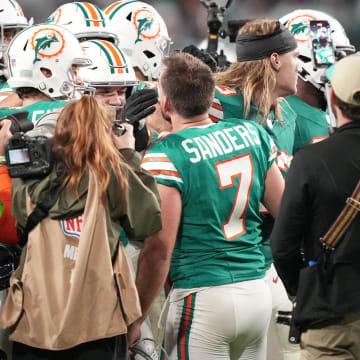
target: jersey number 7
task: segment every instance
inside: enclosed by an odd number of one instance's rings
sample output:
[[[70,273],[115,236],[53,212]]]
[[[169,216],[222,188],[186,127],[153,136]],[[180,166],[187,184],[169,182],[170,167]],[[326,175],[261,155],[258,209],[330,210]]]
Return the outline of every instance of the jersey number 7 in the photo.
[[[253,180],[253,165],[251,157],[251,154],[246,154],[241,156],[216,163],[215,165],[221,189],[223,189],[237,185],[234,181],[235,176],[239,178],[235,200],[228,220],[222,226],[224,234],[227,240],[230,240],[243,234],[246,232],[245,225],[245,215],[249,201],[249,195]]]

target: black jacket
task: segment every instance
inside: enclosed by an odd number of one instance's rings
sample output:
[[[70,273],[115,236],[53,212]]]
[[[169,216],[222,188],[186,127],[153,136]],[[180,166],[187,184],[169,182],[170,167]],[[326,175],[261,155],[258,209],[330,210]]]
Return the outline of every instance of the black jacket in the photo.
[[[296,295],[299,284],[299,276],[300,270],[311,262],[317,261],[322,253],[322,247],[319,240],[327,231],[345,206],[346,197],[350,197],[360,177],[360,124],[349,123],[336,130],[335,134],[321,142],[307,146],[298,151],[294,158],[285,180],[285,191],[271,237],[271,244],[274,261],[277,271],[290,295]],[[341,316],[345,312],[355,312],[360,311],[360,215],[357,215],[354,221],[334,252],[331,256],[333,264],[341,264],[345,266],[338,266],[332,275],[342,284],[341,289],[336,290],[335,312]]]

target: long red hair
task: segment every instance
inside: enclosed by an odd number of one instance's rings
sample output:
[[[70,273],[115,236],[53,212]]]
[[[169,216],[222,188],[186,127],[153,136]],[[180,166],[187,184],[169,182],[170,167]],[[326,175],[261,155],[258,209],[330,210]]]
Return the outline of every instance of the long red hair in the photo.
[[[119,152],[113,144],[111,137],[112,126],[114,115],[113,111],[110,107],[98,102],[95,98],[86,95],[80,99],[69,104],[63,109],[57,121],[52,149],[55,157],[63,162],[67,172],[67,187],[72,190],[76,191],[82,177],[87,169],[91,169],[95,174],[100,184],[102,201],[105,202],[106,194],[110,179],[110,168],[112,168],[118,176],[120,181],[122,194],[126,192],[128,184],[126,178],[122,169],[123,165],[123,161]]]

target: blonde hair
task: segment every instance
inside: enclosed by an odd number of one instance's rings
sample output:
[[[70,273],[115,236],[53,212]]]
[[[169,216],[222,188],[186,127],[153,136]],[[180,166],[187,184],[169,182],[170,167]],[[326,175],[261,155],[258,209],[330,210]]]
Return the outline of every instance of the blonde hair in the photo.
[[[89,168],[94,172],[99,182],[101,191],[101,200],[105,203],[107,189],[110,181],[110,167],[117,174],[120,182],[122,195],[127,191],[128,184],[122,168],[122,159],[118,151],[113,144],[111,137],[112,124],[114,116],[113,110],[108,106],[102,104],[92,97],[86,95],[80,99],[69,104],[62,110],[57,121],[52,149],[55,156],[63,162],[67,172],[67,176],[65,181],[68,181],[67,187],[71,190],[77,191],[79,183],[85,172]]]
[[[272,107],[271,97],[276,87],[276,74],[270,62],[269,58],[250,61],[239,62],[232,64],[226,71],[215,74],[215,80],[217,85],[222,86],[227,86],[239,89],[242,93],[244,100],[244,119],[248,118],[252,101],[258,105],[258,110],[255,117],[261,114],[262,118],[259,124],[263,124],[265,120],[269,115]],[[278,26],[277,20],[263,19],[258,19],[244,25],[239,31],[239,34],[258,35],[264,35],[275,31]],[[281,111],[279,103],[281,99],[279,98],[274,107],[275,112],[277,119],[281,121]]]

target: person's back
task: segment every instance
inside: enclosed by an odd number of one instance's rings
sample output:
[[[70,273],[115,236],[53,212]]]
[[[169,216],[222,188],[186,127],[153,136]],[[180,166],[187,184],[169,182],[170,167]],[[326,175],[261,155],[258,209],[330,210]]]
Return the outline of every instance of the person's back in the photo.
[[[352,193],[360,177],[360,124],[351,123],[336,130],[335,136],[332,136],[321,142],[312,146],[307,146],[300,150],[297,156],[299,161],[308,168],[307,174],[303,174],[297,181],[309,184],[309,191],[308,196],[312,197],[313,206],[311,214],[308,214],[309,220],[306,225],[306,235],[305,248],[309,247],[307,254],[312,253],[315,259],[321,249],[318,239],[324,235],[343,208],[346,200]]]
[[[64,351],[74,360],[95,353],[112,359],[114,354],[127,360],[126,330],[128,325],[140,316],[137,295],[120,238],[121,226],[133,237],[141,241],[161,228],[160,212],[155,181],[151,175],[140,168],[140,159],[135,153],[131,125],[126,124],[126,135],[119,137],[112,133],[114,113],[112,109],[89,96],[85,96],[71,103],[63,109],[57,121],[51,149],[54,165],[49,174],[39,179],[17,179],[13,181],[12,210],[21,231],[25,228],[32,208],[50,199],[56,188],[61,189],[47,215],[29,234],[27,245],[23,250],[23,261],[11,281],[13,287],[20,280],[24,290],[21,319],[15,324],[5,315],[12,314],[14,298],[10,296],[1,313],[0,322],[6,328],[12,327],[11,337],[14,341],[14,358],[21,358],[22,352],[37,358],[54,358],[54,351]],[[33,304],[33,293],[39,301]],[[55,241],[49,241],[50,233]],[[84,137],[84,127],[87,131]]]
[[[339,61],[335,66],[331,79],[331,102],[338,121],[338,127],[330,137],[319,143],[307,146],[298,151],[286,179],[286,186],[279,213],[271,237],[271,242],[275,264],[289,294],[296,297],[294,316],[295,325],[302,330],[301,343],[304,358],[315,359],[325,355],[340,358],[351,353],[356,360],[360,354],[359,339],[360,308],[359,265],[360,247],[358,236],[360,229],[357,195],[354,191],[360,179],[360,138],[359,97],[360,91],[359,56],[349,56]]]
[[[276,149],[267,133],[258,124],[247,121],[213,123],[207,114],[213,100],[214,82],[209,67],[189,54],[181,53],[163,60],[164,68],[159,81],[159,92],[160,106],[165,119],[172,122],[172,132],[155,143],[147,152],[143,160],[143,166],[155,175],[161,195],[163,230],[146,241],[139,258],[137,281],[144,317],[170,269],[170,280],[174,283],[168,299],[170,304],[165,330],[165,348],[170,358],[209,359],[227,358],[236,359],[250,355],[260,359],[265,357],[266,347],[266,333],[271,311],[271,302],[269,290],[264,280],[264,257],[260,248],[260,202],[261,198],[275,216],[283,188],[283,179],[275,163]],[[133,341],[138,331],[139,322],[130,330],[129,339]],[[263,301],[255,309],[252,304],[260,297]],[[154,286],[149,287],[150,278]]]
[[[261,250],[261,236],[259,226],[261,222],[259,209],[264,190],[264,183],[267,171],[276,158],[276,149],[269,137],[259,125],[250,121],[236,119],[234,123],[226,121],[203,127],[192,127],[170,135],[156,143],[146,154],[142,165],[156,176],[159,183],[177,188],[181,194],[183,206],[182,212],[181,231],[178,236],[173,255],[170,276],[175,288],[192,288],[216,285],[265,277],[264,260]]]

